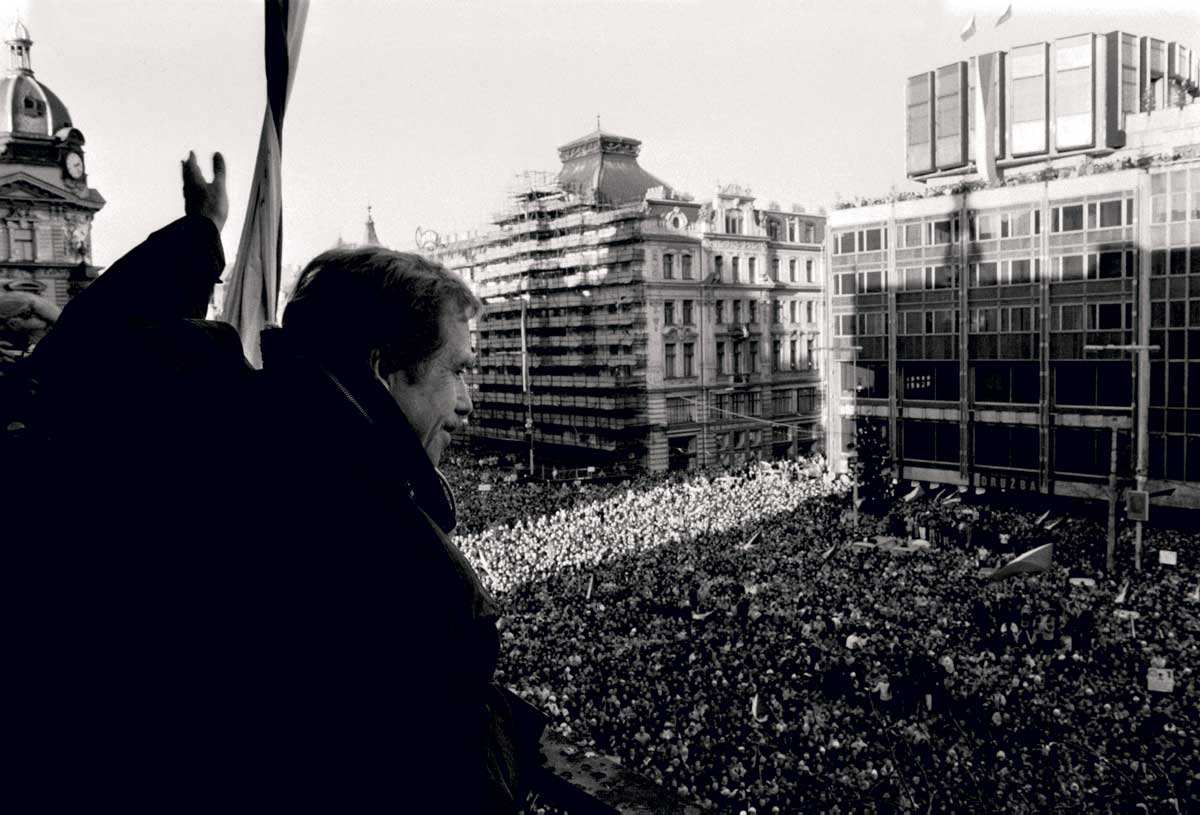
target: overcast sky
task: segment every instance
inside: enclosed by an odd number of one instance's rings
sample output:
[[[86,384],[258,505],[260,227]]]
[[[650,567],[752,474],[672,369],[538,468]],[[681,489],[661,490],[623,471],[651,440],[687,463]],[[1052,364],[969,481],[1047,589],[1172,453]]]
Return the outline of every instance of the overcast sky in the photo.
[[[521,170],[558,170],[557,147],[594,129],[597,114],[605,130],[642,140],[641,165],[674,187],[704,199],[718,182],[746,184],[764,201],[818,205],[903,185],[903,82],[906,76],[987,50],[1089,31],[1125,30],[1200,46],[1200,3],[1189,0],[1048,0],[1015,3],[1012,20],[993,30],[1006,0],[736,0],[313,0],[284,131],[284,263],[302,263],[337,240],[359,241],[370,201],[380,236],[387,245],[411,251],[417,226],[443,232],[485,230]],[[236,253],[265,100],[262,47],[262,3],[253,0],[0,0],[8,20],[19,7],[33,37],[35,75],[62,98],[86,138],[89,181],[109,201],[94,222],[94,261],[105,266],[151,231],[181,213],[177,162],[191,149],[226,153],[232,213],[224,235],[229,263]],[[978,35],[964,44],[958,32],[978,12]]]

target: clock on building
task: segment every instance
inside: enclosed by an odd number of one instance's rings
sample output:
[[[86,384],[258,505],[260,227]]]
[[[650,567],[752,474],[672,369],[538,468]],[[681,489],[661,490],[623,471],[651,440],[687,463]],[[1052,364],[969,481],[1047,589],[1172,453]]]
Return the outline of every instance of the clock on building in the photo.
[[[84,175],[84,165],[82,157],[78,152],[71,151],[66,154],[64,163],[66,171],[71,178],[78,180]]]

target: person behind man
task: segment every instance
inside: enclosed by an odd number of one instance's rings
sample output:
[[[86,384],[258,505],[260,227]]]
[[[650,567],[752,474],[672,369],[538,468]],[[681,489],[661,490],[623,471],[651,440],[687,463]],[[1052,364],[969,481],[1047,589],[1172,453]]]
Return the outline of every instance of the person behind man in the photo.
[[[264,371],[249,369],[231,328],[199,320],[223,265],[219,233],[227,208],[223,162],[214,156],[214,180],[206,183],[193,156],[183,166],[185,215],[121,259],[67,308],[36,354],[45,393],[41,414],[56,473],[83,474],[83,512],[43,527],[26,569],[23,652],[26,729],[15,731],[42,768],[74,782],[39,788],[94,803],[120,799],[123,809],[162,809],[192,802],[243,801],[356,809],[379,803],[403,811],[513,812],[523,794],[519,766],[534,759],[541,723],[538,714],[492,682],[499,648],[495,604],[448,536],[456,525],[454,499],[436,467],[452,433],[464,425],[473,407],[461,375],[474,363],[466,323],[480,305],[457,276],[419,256],[373,247],[325,252],[303,270],[280,328],[264,333]]]

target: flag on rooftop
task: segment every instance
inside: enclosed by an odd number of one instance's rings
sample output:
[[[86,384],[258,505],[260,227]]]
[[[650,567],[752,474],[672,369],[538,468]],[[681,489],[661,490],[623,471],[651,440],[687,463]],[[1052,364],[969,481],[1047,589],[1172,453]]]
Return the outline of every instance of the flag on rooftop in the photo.
[[[1008,21],[1012,16],[1012,4],[1010,3],[1005,10],[997,19],[995,25],[997,27]]]
[[[1048,543],[1030,550],[1014,559],[991,574],[990,579],[996,581],[1015,574],[1026,573],[1039,573],[1049,569],[1052,563],[1053,543]]]
[[[281,151],[284,114],[297,67],[309,1],[305,0],[265,0],[264,44],[267,99],[247,210],[235,261],[225,282],[225,296],[222,312],[224,320],[238,330],[246,357],[257,366],[261,364],[259,333],[266,325],[275,323],[280,284],[280,268],[282,239]]]
[[[976,32],[976,17],[973,15],[970,20],[960,33],[961,40],[965,41],[971,38]]]

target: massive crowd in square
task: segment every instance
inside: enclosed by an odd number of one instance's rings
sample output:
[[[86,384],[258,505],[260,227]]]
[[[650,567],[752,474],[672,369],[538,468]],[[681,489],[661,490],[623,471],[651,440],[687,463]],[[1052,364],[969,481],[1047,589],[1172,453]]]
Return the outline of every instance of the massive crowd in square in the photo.
[[[977,504],[974,494],[897,500],[882,513],[851,520],[846,483],[827,477],[819,459],[751,465],[739,471],[642,476],[612,483],[506,483],[461,457],[445,468],[460,498],[458,542],[503,609],[500,680],[547,713],[552,728],[584,752],[609,757],[709,811],[736,813],[893,813],[978,812],[1180,813],[1200,811],[1200,709],[1196,674],[1200,621],[1196,533],[1149,526],[1144,572],[1133,572],[1129,529],[1121,533],[1117,574],[1102,573],[1105,529],[1099,519]],[[1052,568],[990,582],[980,572],[1041,543],[1055,544]],[[852,544],[888,532],[935,539],[930,549],[909,553]],[[1173,689],[1149,691],[1148,670],[1171,670]],[[1177,552],[1178,565],[1159,565],[1158,551]]]

